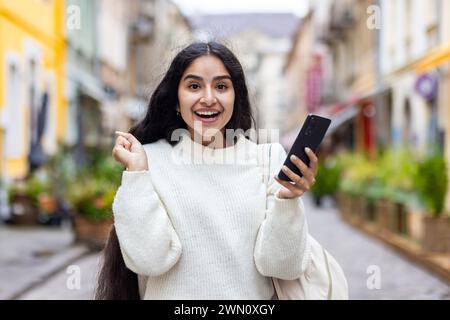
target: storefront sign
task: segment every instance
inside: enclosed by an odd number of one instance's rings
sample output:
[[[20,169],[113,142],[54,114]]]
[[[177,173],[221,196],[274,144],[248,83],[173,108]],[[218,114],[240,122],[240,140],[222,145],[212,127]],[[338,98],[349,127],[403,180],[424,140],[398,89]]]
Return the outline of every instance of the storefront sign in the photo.
[[[437,95],[438,81],[436,76],[427,73],[422,75],[418,77],[415,84],[415,88],[416,92],[422,96],[425,100],[429,101],[433,100],[436,96]]]

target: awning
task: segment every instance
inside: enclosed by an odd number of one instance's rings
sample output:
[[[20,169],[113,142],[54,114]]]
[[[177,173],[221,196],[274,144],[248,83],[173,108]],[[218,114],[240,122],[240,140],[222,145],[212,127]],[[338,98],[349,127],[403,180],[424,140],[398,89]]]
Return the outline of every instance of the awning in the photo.
[[[359,113],[359,108],[357,104],[352,103],[347,105],[343,104],[338,104],[334,106],[327,108],[327,111],[322,112],[318,112],[317,115],[325,117],[331,119],[331,123],[329,128],[325,136],[326,137],[330,135],[337,129],[346,122],[350,120],[355,117]],[[289,150],[295,141],[296,138],[301,129],[301,125],[300,127],[290,131],[284,135],[281,139],[281,143],[283,147]]]
[[[69,96],[77,92],[72,90],[79,90],[83,93],[100,102],[104,101],[106,99],[106,95],[102,87],[102,83],[98,79],[88,72],[84,71],[83,69],[79,68],[73,64],[68,64],[68,70],[69,84],[72,86],[68,89],[73,91],[69,92]]]
[[[431,50],[428,54],[415,65],[415,69],[417,73],[423,73],[437,67],[447,61],[450,61],[450,43],[446,44]]]
[[[360,104],[366,101],[372,101],[377,96],[387,94],[391,89],[390,87],[380,86],[375,88],[369,92],[356,94],[339,103],[323,106],[314,114],[328,118],[332,120],[329,128],[325,136],[326,137],[334,133],[338,128],[358,115],[360,108]],[[286,149],[290,149],[301,129],[301,126],[284,134],[281,139],[281,143]]]
[[[329,136],[330,135],[343,124],[352,119],[357,115],[359,111],[359,107],[357,105],[353,104],[346,107],[342,110],[330,116],[331,120],[332,120],[329,128],[325,136]]]

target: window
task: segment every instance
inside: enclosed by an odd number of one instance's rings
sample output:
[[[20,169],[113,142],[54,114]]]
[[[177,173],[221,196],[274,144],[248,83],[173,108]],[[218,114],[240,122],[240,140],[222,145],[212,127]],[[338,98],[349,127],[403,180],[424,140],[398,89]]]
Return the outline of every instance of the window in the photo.
[[[36,104],[36,62],[32,58],[29,62],[28,95],[28,105],[30,112],[30,140],[31,144],[35,143],[37,136],[36,120],[37,115]]]
[[[5,157],[7,159],[18,159],[22,154],[23,136],[22,123],[22,114],[20,104],[20,79],[18,66],[16,63],[10,62],[7,67],[6,96],[5,121],[6,128],[4,137]]]

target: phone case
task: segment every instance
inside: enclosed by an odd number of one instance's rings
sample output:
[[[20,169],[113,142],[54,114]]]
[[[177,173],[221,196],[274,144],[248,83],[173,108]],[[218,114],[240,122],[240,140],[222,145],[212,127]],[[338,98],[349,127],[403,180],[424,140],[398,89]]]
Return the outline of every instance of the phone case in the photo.
[[[310,160],[305,151],[305,147],[309,147],[315,154],[331,123],[330,119],[311,114],[307,116],[307,117],[293,145],[290,150],[284,163],[285,165],[298,175],[303,176],[297,166],[291,162],[290,157],[293,153],[307,165],[309,166]],[[278,176],[281,180],[288,181],[292,181],[281,169]]]

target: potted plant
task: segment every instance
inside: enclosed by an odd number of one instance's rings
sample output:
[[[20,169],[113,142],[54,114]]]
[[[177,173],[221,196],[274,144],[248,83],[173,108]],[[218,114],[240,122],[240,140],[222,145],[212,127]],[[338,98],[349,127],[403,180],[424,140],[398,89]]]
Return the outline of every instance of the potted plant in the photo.
[[[367,187],[365,191],[365,194],[367,202],[367,206],[365,219],[371,223],[377,223],[377,218],[383,216],[383,214],[376,211],[382,208],[383,204],[382,200],[386,197],[385,194],[386,188],[380,180],[375,177]]]
[[[407,205],[414,194],[414,187],[413,178],[417,169],[417,162],[410,151],[406,149],[399,148],[394,150],[385,150],[379,156],[376,163],[377,168],[374,181],[374,189],[370,191],[376,199],[376,221],[381,230],[387,231],[404,235],[409,235],[408,220],[409,211]]]
[[[75,237],[77,241],[84,242],[94,248],[102,248],[106,242],[112,223],[112,216],[111,207],[116,189],[111,186],[101,185],[104,182],[96,180],[81,179],[79,183],[75,183],[70,189],[70,196],[69,200],[72,205],[74,212],[74,225]]]
[[[419,167],[415,179],[415,184],[421,200],[422,200],[427,211],[423,218],[423,239],[422,243],[425,250],[435,252],[439,252],[443,253],[450,252],[450,220],[448,215],[444,211],[445,198],[447,193],[448,185],[448,179],[447,164],[445,158],[439,155],[433,155],[426,158],[419,163]]]
[[[51,185],[51,191],[42,193],[38,198],[39,208],[39,220],[41,224],[50,225],[60,225],[62,221],[70,218],[65,198],[65,187],[72,184],[75,175],[77,171],[75,163],[68,146],[64,145],[60,147],[58,152],[50,157],[44,167]]]
[[[343,172],[339,190],[341,190],[349,195],[352,203],[349,209],[352,223],[359,224],[363,223],[367,216],[367,211],[369,207],[367,199],[367,190],[371,184],[374,178],[376,167],[372,162],[367,159],[365,155],[361,154],[354,154],[351,161],[347,161],[345,170]]]
[[[73,181],[67,186],[66,190],[67,198],[73,210],[75,236],[77,241],[86,242],[92,249],[102,249],[106,242],[110,230],[113,223],[112,206],[115,194],[120,182],[122,167],[114,162],[111,156],[96,156],[93,163],[79,171]]]
[[[32,197],[38,210],[38,223],[45,225],[49,225],[53,217],[56,213],[58,208],[57,193],[58,188],[55,184],[54,173],[54,168],[47,163],[47,164],[34,172],[32,177],[29,182],[30,188],[30,193],[32,193]]]
[[[319,162],[318,167],[318,171],[316,177],[316,182],[312,188],[311,187],[311,192],[315,200],[316,205],[319,206],[321,205],[321,201],[324,196],[335,196],[339,186],[340,174],[340,167],[335,159],[330,158],[329,160]]]
[[[39,221],[39,208],[44,194],[51,194],[51,183],[43,170],[39,170],[32,174],[31,176],[24,180],[17,181],[10,186],[8,193],[8,198],[11,205],[11,223],[19,225],[36,225]]]
[[[408,228],[409,212],[407,204],[411,203],[412,199],[414,196],[414,180],[418,167],[418,162],[413,153],[408,148],[400,148],[392,151],[388,160],[390,164],[390,170],[389,175],[386,180],[388,184],[392,189],[388,196],[394,204],[394,210],[391,217],[392,221],[391,230],[402,235],[409,235],[410,232]]]

